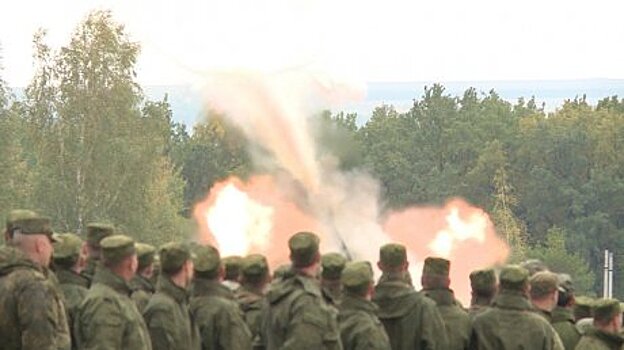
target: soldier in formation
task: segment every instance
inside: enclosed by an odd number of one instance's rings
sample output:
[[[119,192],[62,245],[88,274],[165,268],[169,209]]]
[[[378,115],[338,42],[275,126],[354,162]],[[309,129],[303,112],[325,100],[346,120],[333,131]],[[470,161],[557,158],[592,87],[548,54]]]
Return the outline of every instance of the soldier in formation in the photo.
[[[156,287],[153,282],[154,270],[154,263],[156,252],[156,248],[151,245],[143,243],[137,243],[136,246],[138,265],[137,272],[130,282],[130,286],[133,291],[132,294],[132,298],[135,302],[139,311],[143,312],[152,295],[156,292]]]

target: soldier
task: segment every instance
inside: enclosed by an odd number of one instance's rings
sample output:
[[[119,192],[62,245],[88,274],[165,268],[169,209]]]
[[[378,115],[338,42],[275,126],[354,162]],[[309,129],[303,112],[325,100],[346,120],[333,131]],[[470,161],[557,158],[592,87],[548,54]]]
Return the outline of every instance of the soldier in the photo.
[[[574,350],[580,339],[581,335],[575,324],[574,316],[572,310],[572,306],[574,303],[574,290],[571,278],[568,274],[559,274],[558,277],[561,290],[558,296],[557,306],[553,309],[552,316],[552,326],[559,335],[566,350]]]
[[[243,319],[241,311],[230,289],[223,285],[224,269],[218,251],[213,247],[208,245],[195,248],[196,257],[194,261],[195,278],[192,289],[192,296],[190,304],[191,313],[193,320],[199,329],[202,350],[235,350],[251,348],[251,335]]]
[[[576,347],[579,350],[597,350],[622,349],[624,346],[624,339],[620,333],[622,325],[622,310],[618,300],[610,299],[596,301],[594,309],[594,328],[589,330],[581,339]]]
[[[306,349],[342,349],[335,316],[323,299],[319,283],[317,278],[320,266],[319,239],[316,234],[308,232],[300,232],[293,235],[288,242],[293,275],[286,275],[283,279],[272,285],[267,295],[267,308],[263,318],[262,337],[263,343],[267,350]]]
[[[593,327],[593,309],[594,299],[585,296],[581,296],[575,299],[575,303],[573,309],[575,324],[581,335],[586,333],[590,329]]]
[[[240,308],[243,312],[245,321],[252,335],[252,339],[256,339],[259,336],[261,324],[261,314],[264,298],[265,290],[270,281],[270,277],[268,263],[265,257],[259,254],[253,254],[246,257],[242,260],[241,271],[241,286],[238,292],[237,297]]]
[[[537,273],[540,272],[548,271],[548,267],[541,260],[537,259],[530,259],[525,261],[520,265],[520,266],[526,269],[529,273],[529,277],[531,277]]]
[[[142,314],[148,302],[156,289],[152,281],[154,273],[154,261],[156,250],[154,246],[142,243],[137,243],[136,246],[138,265],[137,273],[130,282],[130,286],[133,290],[132,297],[137,306],[137,308]]]
[[[399,244],[390,243],[381,247],[378,267],[382,271],[382,275],[376,287],[373,302],[379,306],[378,316],[384,326],[390,340],[392,350],[448,349],[448,339],[444,327],[444,323],[434,301],[415,291],[406,278],[408,274],[408,262],[405,247]]]
[[[421,281],[423,288],[423,293],[428,297],[436,302],[437,308],[444,322],[449,343],[448,350],[459,350],[468,349],[471,329],[470,318],[459,302],[455,299],[453,291],[449,288],[450,284],[449,272],[450,268],[450,261],[442,258],[428,257],[425,261],[422,274]]]
[[[87,263],[85,269],[80,273],[89,280],[89,285],[91,285],[93,277],[99,261],[101,253],[100,242],[105,238],[114,234],[115,230],[113,226],[107,224],[95,223],[87,224]]]
[[[151,344],[150,337],[143,319],[131,297],[131,290],[128,284],[134,275],[138,265],[134,240],[129,237],[122,235],[112,235],[103,239],[98,245],[101,249],[101,264],[96,270],[92,281],[92,285],[85,299],[79,308],[75,324],[75,333],[79,349],[89,350],[94,349],[118,349],[151,350]]]
[[[372,268],[368,262],[361,262],[348,263],[342,272],[341,279],[345,294],[341,303],[338,318],[343,349],[348,350],[385,350],[390,349],[390,343],[388,337],[382,324],[376,316],[377,306],[370,301],[374,292],[374,284]]]
[[[327,253],[322,256],[321,261],[322,268],[321,273],[321,286],[324,298],[329,305],[338,308],[342,294],[341,275],[347,261],[345,257],[338,253]]]
[[[509,350],[524,349],[539,350],[564,349],[556,333],[549,323],[541,316],[534,312],[528,299],[529,287],[529,275],[527,270],[519,266],[508,265],[502,269],[499,276],[499,293],[494,299],[492,306],[478,315],[474,318],[471,343],[471,349],[486,350]]]
[[[224,281],[222,283],[227,287],[233,292],[236,292],[240,287],[240,274],[242,261],[242,257],[238,256],[229,256],[223,258],[222,261],[225,271]]]
[[[161,261],[161,276],[158,283],[156,292],[149,301],[143,314],[151,339],[153,350],[185,349],[190,350],[199,350],[199,338],[197,326],[191,320],[188,301],[188,289],[192,281],[194,269],[190,249],[179,243],[169,243],[161,247],[159,254]]]
[[[495,272],[493,269],[486,269],[482,270],[473,271],[470,275],[472,294],[471,305],[468,311],[469,315],[472,319],[478,314],[487,309],[490,305],[497,292],[497,284]]]
[[[292,268],[290,264],[285,264],[278,266],[273,272],[273,277],[272,279],[275,283],[279,281],[292,275],[293,275]]]
[[[73,332],[74,321],[78,308],[86,296],[88,289],[88,280],[80,274],[86,263],[86,256],[82,239],[76,235],[71,233],[57,235],[58,242],[54,243],[54,252],[53,257],[56,270],[55,271],[57,277],[64,297],[65,307],[68,316],[67,319],[72,339],[73,348],[76,349],[76,341]]]
[[[37,350],[42,349],[71,349],[71,343],[63,301],[62,293],[47,276],[52,273],[48,269],[52,256],[53,249],[52,242],[54,240],[49,218],[33,216],[11,220],[10,239],[11,246],[0,248],[0,348],[5,349]]]
[[[552,322],[552,311],[557,304],[559,289],[559,282],[557,274],[547,271],[543,271],[535,274],[530,278],[530,296],[531,302],[536,312],[544,317],[549,323]]]
[[[12,239],[14,230],[16,229],[15,225],[15,221],[21,219],[25,219],[37,217],[37,215],[34,211],[22,209],[14,209],[16,210],[11,210],[7,216],[6,225],[6,229],[4,233],[5,244],[11,244]]]

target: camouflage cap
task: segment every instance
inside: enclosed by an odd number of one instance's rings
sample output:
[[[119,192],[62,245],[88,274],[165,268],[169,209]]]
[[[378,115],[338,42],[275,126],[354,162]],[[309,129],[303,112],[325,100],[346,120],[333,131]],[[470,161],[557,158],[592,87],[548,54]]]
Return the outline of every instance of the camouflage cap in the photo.
[[[530,259],[521,263],[520,266],[524,268],[528,271],[530,276],[532,276],[538,272],[544,271],[548,271],[548,267],[541,260],[535,259]]]
[[[320,240],[316,234],[309,232],[298,232],[291,237],[288,242],[290,253],[290,257],[293,267],[306,267],[312,264],[318,255]]]
[[[622,312],[619,301],[615,299],[599,299],[594,304],[594,309],[593,314],[594,320],[601,322],[608,322],[612,320],[616,316],[621,314]]]
[[[561,273],[563,274],[558,274],[558,278],[559,288],[560,292],[570,293],[574,292],[574,287],[572,279],[570,275],[569,274],[565,274]]]
[[[25,218],[21,218],[13,221],[13,232],[18,232],[24,235],[32,235],[39,234],[48,236],[49,239],[54,242],[57,241],[56,234],[55,236],[51,226],[51,219],[47,217],[36,216],[36,217]]]
[[[194,269],[199,272],[209,273],[216,272],[221,266],[221,261],[219,251],[214,247],[210,245],[204,245],[196,248],[194,252],[195,253],[194,262]]]
[[[352,290],[358,290],[373,283],[373,272],[372,267],[369,262],[363,261],[348,262],[342,272],[341,281],[344,287],[347,291]]]
[[[292,266],[289,264],[285,264],[278,266],[273,272],[273,279],[281,279],[286,277],[292,274]]]
[[[573,307],[573,313],[576,320],[584,318],[588,318],[592,317],[593,313],[593,308],[595,300],[592,298],[585,296],[579,296],[575,298],[575,303]]]
[[[473,291],[482,292],[488,292],[493,290],[496,286],[496,275],[494,269],[484,269],[480,270],[476,270],[470,273],[470,277],[471,285]]]
[[[424,263],[422,275],[425,276],[439,276],[448,277],[450,268],[450,261],[446,259],[435,257],[427,257]]]
[[[156,248],[150,244],[142,243],[136,243],[136,250],[138,261],[138,270],[142,269],[148,266],[153,263],[156,255]]]
[[[191,253],[189,248],[185,245],[181,243],[173,242],[164,244],[160,249],[159,254],[161,267],[161,271],[165,273],[174,273],[178,272],[187,261],[191,259]]]
[[[38,216],[34,211],[22,209],[14,209],[16,210],[11,210],[7,216],[6,221],[6,230],[10,232],[14,230],[15,228],[15,224],[14,226],[15,221],[22,219],[34,218]]]
[[[548,271],[542,271],[538,272],[531,277],[529,282],[531,287],[530,293],[532,298],[541,298],[546,296],[554,292],[559,289],[559,280],[558,275]]]
[[[62,259],[75,258],[79,256],[82,249],[83,242],[81,238],[77,235],[72,233],[65,233],[56,235],[57,241],[53,245],[54,249],[53,256],[54,259]]]
[[[223,265],[225,269],[225,280],[237,280],[240,275],[242,262],[243,258],[239,256],[228,256],[221,259]]]
[[[113,235],[103,239],[100,243],[102,251],[102,256],[105,261],[113,264],[117,263],[130,256],[136,253],[135,243],[133,239],[127,236],[123,235]]]
[[[379,260],[382,265],[386,268],[396,268],[402,266],[407,260],[406,248],[403,245],[395,243],[390,243],[381,247],[379,253]]]
[[[348,260],[341,254],[337,253],[329,253],[322,255],[321,260],[322,270],[321,274],[322,278],[329,280],[337,280],[341,278],[341,274]]]
[[[111,236],[115,234],[115,230],[114,226],[108,224],[98,223],[89,223],[87,226],[87,241],[90,246],[95,247],[99,247],[102,240],[107,237]]]
[[[253,278],[267,276],[269,271],[268,263],[266,257],[260,254],[251,254],[242,259],[241,270],[241,274],[246,278]]]
[[[502,268],[499,275],[499,280],[501,289],[510,290],[521,290],[527,285],[528,281],[529,275],[528,271],[524,268],[520,266],[516,265],[507,265]]]

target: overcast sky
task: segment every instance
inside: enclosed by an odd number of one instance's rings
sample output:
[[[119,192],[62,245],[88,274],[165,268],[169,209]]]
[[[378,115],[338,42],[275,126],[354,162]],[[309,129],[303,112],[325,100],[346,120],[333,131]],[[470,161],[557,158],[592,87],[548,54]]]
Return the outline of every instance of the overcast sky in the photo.
[[[433,0],[424,2],[413,0],[357,1],[353,0],[142,0],[4,0],[0,13],[0,41],[4,79],[14,86],[23,86],[30,80],[32,73],[32,35],[39,26],[49,29],[49,44],[56,48],[68,43],[71,32],[91,9],[111,9],[116,19],[126,25],[133,39],[143,44],[138,66],[139,81],[147,85],[188,83],[201,76],[202,72],[223,68],[243,68],[276,71],[303,67],[341,77],[363,81],[451,81],[539,79],[624,78],[624,1],[533,0],[521,1],[487,0]]]

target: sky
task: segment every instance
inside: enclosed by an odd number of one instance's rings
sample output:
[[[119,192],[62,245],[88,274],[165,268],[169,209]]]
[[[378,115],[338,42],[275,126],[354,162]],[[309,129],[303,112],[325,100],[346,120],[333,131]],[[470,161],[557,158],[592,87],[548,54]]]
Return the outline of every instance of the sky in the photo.
[[[334,78],[360,82],[383,81],[471,81],[624,78],[624,22],[620,20],[624,9],[624,1],[614,0],[528,0],[524,1],[478,0],[437,0],[433,1],[401,0],[369,1],[337,0],[86,0],[5,0],[0,13],[0,42],[3,70],[0,74],[11,86],[25,86],[32,76],[32,35],[39,28],[48,29],[48,43],[56,49],[68,43],[72,32],[89,11],[96,9],[111,9],[115,19],[125,25],[132,39],[141,43],[142,49],[137,68],[139,82],[146,85],[167,85],[195,83],[207,72],[224,69],[245,69],[272,72],[302,68],[323,73]]]

